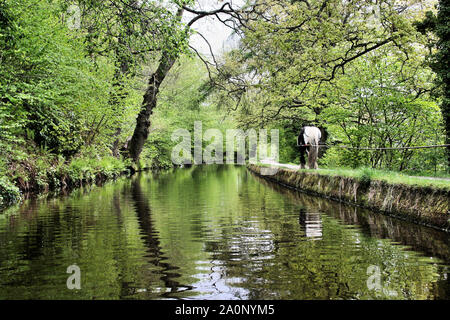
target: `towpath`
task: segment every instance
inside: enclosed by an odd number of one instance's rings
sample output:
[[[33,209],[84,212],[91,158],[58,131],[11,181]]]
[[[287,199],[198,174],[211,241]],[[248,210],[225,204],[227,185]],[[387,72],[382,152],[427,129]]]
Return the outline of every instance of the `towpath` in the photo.
[[[277,166],[290,169],[293,170],[299,170],[300,168],[300,166],[298,165],[286,164],[275,162],[274,160],[270,159],[267,159],[259,161],[264,164],[268,164]],[[429,180],[433,180],[450,181],[450,178],[439,177],[419,176],[410,176],[408,177],[419,178]],[[320,169],[317,170],[320,172]]]

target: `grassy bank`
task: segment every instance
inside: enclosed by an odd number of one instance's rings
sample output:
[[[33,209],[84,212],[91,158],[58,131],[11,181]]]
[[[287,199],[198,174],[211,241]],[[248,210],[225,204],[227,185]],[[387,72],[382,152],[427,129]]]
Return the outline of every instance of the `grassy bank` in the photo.
[[[51,157],[43,157],[36,155],[30,155],[20,161],[4,163],[0,175],[0,208],[19,202],[23,199],[23,195],[27,193],[39,194],[57,190],[66,190],[82,186],[87,184],[98,183],[117,178],[119,175],[131,173],[130,169],[130,164],[126,161],[109,156],[97,157],[76,157],[67,162],[63,158]]]
[[[429,179],[425,179],[421,177],[411,176],[397,172],[364,168],[358,169],[320,169],[318,173],[334,176],[354,177],[360,180],[367,181],[375,180],[384,181],[390,184],[398,184],[415,186],[432,187],[450,190],[450,180]],[[305,170],[308,172],[315,171],[313,170]]]
[[[392,171],[367,168],[349,169],[351,168],[325,168],[315,170],[303,169],[297,170],[300,172],[304,172],[312,174],[321,174],[331,176],[337,176],[355,178],[364,181],[383,181],[392,184],[427,187],[432,187],[441,189],[450,190],[450,175],[446,174],[440,174],[437,176],[415,176],[404,173]],[[269,167],[271,165],[258,163],[259,166]],[[439,179],[444,178],[446,179]]]

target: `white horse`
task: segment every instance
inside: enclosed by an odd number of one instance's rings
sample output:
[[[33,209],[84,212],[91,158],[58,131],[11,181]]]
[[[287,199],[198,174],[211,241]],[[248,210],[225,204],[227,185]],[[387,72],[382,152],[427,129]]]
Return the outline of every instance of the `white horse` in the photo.
[[[320,129],[316,127],[310,126],[306,126],[302,128],[302,129],[297,139],[297,145],[300,150],[300,165],[301,169],[304,169],[306,164],[305,153],[309,154],[308,155],[308,169],[318,169],[317,159],[318,157],[319,143],[322,136]]]

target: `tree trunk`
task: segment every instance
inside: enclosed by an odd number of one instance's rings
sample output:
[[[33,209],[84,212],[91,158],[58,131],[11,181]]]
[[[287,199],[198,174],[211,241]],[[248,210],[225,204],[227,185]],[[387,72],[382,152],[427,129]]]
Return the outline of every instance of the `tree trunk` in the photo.
[[[150,117],[157,103],[157,96],[159,92],[160,86],[178,57],[179,53],[172,53],[164,50],[157,69],[150,77],[147,89],[144,95],[142,109],[138,115],[135,130],[127,146],[128,150],[128,156],[136,163],[138,162],[139,158],[149,134],[150,126]],[[176,15],[179,17],[180,21],[184,11],[184,10],[181,6],[178,10]],[[186,36],[189,29],[188,27],[186,30]],[[191,22],[187,25],[190,26]]]
[[[157,95],[158,95],[160,86],[176,60],[176,56],[171,56],[168,54],[163,54],[157,69],[150,78],[148,86],[144,96],[143,105],[139,114],[138,114],[136,126],[132,137],[128,145],[128,153],[130,158],[136,163],[139,159],[141,153],[145,142],[148,138],[150,126],[150,117],[157,103]]]

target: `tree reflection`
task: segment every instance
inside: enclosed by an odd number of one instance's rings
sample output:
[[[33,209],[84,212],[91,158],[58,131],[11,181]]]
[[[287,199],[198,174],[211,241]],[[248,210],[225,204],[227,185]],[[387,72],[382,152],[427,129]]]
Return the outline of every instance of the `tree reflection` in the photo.
[[[131,194],[138,217],[139,224],[143,233],[146,245],[151,258],[152,263],[162,268],[161,280],[164,282],[165,287],[171,291],[162,293],[163,296],[170,297],[172,293],[179,291],[191,290],[193,286],[187,285],[181,285],[176,279],[182,275],[172,271],[180,268],[172,265],[164,261],[167,260],[161,248],[158,233],[154,228],[151,216],[151,209],[148,198],[146,196],[142,191],[140,181],[140,176],[139,176],[132,180]]]
[[[277,185],[255,177],[242,167],[226,166],[197,166],[191,168],[141,175],[92,189],[89,193],[79,190],[64,198],[31,202],[0,216],[0,298],[43,299],[150,299],[161,298],[258,299],[428,299],[449,297],[448,268],[449,246],[447,234],[353,207],[291,191]],[[72,291],[66,288],[67,266],[77,263],[82,273],[82,291]],[[379,287],[369,288],[366,282],[372,274],[367,270],[380,270]]]

